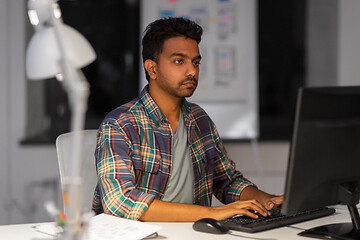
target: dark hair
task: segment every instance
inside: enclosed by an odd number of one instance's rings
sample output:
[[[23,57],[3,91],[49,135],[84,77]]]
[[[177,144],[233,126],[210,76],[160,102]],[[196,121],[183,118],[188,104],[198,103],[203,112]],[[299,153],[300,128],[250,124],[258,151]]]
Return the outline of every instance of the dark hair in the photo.
[[[148,58],[156,62],[160,53],[162,52],[163,48],[164,41],[170,38],[182,36],[195,40],[198,43],[200,43],[203,30],[202,31],[202,27],[197,24],[193,21],[179,17],[169,17],[165,18],[159,19],[151,23],[146,27],[142,41],[142,57],[144,63]],[[146,78],[149,82],[150,78],[145,68]]]

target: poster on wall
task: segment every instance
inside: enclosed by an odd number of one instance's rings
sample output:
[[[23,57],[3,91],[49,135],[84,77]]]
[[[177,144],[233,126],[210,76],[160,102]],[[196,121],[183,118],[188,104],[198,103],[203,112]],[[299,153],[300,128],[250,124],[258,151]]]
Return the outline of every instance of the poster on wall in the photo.
[[[141,32],[151,22],[159,18],[173,16],[180,16],[193,20],[203,27],[203,35],[199,47],[202,58],[200,68],[200,75],[197,89],[192,97],[187,101],[195,102],[205,109],[215,123],[222,138],[227,139],[250,139],[257,138],[259,133],[258,126],[256,56],[255,6],[255,1],[249,0],[144,0],[141,3]],[[140,72],[141,76],[140,89],[147,83],[143,72],[142,62]]]

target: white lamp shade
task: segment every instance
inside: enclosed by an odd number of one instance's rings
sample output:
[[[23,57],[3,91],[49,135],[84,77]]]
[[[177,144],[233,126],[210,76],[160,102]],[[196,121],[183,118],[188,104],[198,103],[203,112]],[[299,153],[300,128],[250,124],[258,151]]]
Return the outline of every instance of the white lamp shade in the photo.
[[[60,62],[61,58],[63,57],[60,51],[59,46],[55,34],[54,28],[45,28],[40,31],[36,31],[29,43],[26,56],[26,73],[29,79],[36,80],[51,78],[62,72]],[[79,69],[91,63],[96,59],[96,55],[93,49],[89,43],[79,32],[67,25],[61,24],[59,27],[60,35],[63,41],[65,52],[69,62],[74,65],[75,68]]]

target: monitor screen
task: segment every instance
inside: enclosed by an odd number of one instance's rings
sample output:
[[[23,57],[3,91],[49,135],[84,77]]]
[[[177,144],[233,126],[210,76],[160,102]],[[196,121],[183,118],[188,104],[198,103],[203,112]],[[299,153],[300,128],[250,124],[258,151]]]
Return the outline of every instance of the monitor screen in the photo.
[[[360,174],[360,87],[324,87],[300,88],[298,94],[288,166],[287,177],[285,187],[285,199],[281,213],[288,214],[339,204],[351,206],[350,212],[353,218],[353,223],[359,225],[359,216],[356,206],[359,202]]]

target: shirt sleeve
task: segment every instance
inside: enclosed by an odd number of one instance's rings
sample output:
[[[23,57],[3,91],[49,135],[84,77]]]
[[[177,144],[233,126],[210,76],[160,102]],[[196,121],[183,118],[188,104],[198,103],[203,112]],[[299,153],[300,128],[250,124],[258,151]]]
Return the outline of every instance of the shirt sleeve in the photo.
[[[243,176],[241,172],[236,170],[235,164],[228,156],[227,152],[217,131],[215,125],[213,127],[214,139],[218,156],[214,162],[214,194],[222,203],[227,204],[239,200],[241,193],[246,187],[251,186],[256,186],[250,181]]]
[[[131,154],[132,146],[130,139],[127,136],[124,129],[117,126],[111,123],[104,123],[101,127],[97,142],[96,156],[97,160],[97,170],[99,182],[98,186],[102,205],[103,211],[108,214],[134,220],[138,220],[148,207],[153,200],[154,196],[136,189],[135,174],[132,162]]]

